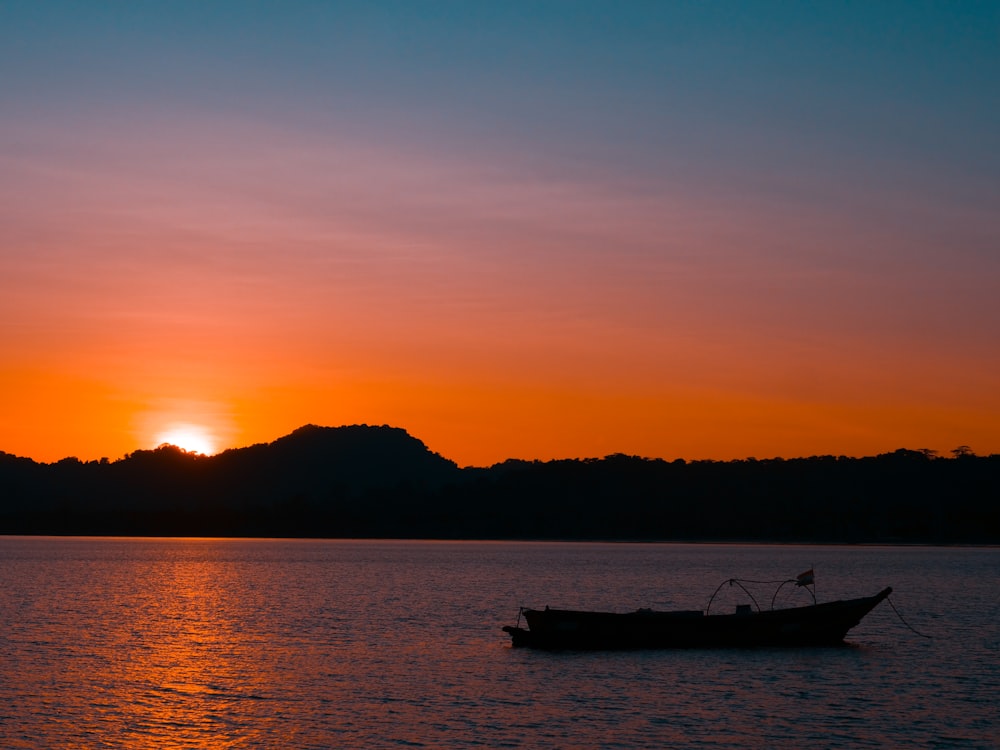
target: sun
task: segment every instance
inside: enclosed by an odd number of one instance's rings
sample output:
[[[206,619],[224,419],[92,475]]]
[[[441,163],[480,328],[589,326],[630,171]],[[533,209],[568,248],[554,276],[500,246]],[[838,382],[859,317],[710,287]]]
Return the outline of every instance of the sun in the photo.
[[[208,455],[212,455],[216,449],[214,437],[208,429],[199,425],[183,423],[177,423],[169,426],[157,435],[158,444],[171,444],[188,452]]]

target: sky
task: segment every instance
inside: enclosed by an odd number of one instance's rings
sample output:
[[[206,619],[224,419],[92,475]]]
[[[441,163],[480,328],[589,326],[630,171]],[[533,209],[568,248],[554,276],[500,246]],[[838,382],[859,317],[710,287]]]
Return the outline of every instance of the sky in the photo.
[[[167,442],[207,453],[273,440],[302,425],[385,424],[401,427],[459,465],[624,453],[661,458],[718,459],[874,454],[898,449],[1000,451],[1000,2],[621,2],[601,1],[205,2],[0,0],[0,450],[40,460],[112,458]]]

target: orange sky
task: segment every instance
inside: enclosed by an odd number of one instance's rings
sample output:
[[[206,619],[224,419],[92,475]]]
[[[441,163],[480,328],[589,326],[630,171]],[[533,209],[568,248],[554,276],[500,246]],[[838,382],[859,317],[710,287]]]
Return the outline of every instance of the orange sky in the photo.
[[[936,84],[954,98],[948,115],[920,97],[929,83],[920,77],[870,80],[817,66],[810,73],[849,88],[817,90],[776,64],[787,51],[761,43],[747,70],[717,59],[673,76],[622,63],[588,79],[589,46],[557,50],[580,58],[558,81],[527,75],[518,85],[483,67],[445,73],[429,56],[409,59],[425,87],[419,100],[397,78],[402,68],[366,69],[370,82],[323,103],[325,89],[241,48],[245,69],[211,67],[225,57],[225,38],[156,69],[134,41],[119,41],[53,73],[29,46],[3,52],[21,65],[0,75],[13,87],[0,126],[0,450],[41,460],[112,458],[155,445],[177,424],[203,429],[220,449],[273,440],[304,424],[392,424],[462,465],[486,465],[511,457],[547,459],[621,452],[659,457],[719,458],[878,453],[903,447],[1000,453],[1000,204],[996,107],[983,104],[977,89],[953,93],[963,67],[940,67]],[[38,44],[82,49],[111,28],[97,13],[80,31],[57,28]],[[154,20],[135,16],[135,35],[170,52],[197,27],[174,19],[179,38],[159,38]],[[874,56],[881,42],[875,38],[848,40]],[[685,88],[695,69],[716,80]],[[890,52],[881,72],[904,70]],[[501,103],[479,96],[489,81]]]

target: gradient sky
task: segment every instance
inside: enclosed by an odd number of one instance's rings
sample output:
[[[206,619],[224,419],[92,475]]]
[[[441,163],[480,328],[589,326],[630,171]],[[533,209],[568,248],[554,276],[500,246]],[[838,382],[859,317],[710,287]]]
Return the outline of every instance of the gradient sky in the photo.
[[[214,450],[272,440],[305,423],[398,425],[461,465],[613,453],[716,459],[824,454],[869,455],[903,447],[1000,453],[1000,8],[997,2],[383,2],[61,2],[0,0],[0,450],[45,461],[121,456],[200,429]]]

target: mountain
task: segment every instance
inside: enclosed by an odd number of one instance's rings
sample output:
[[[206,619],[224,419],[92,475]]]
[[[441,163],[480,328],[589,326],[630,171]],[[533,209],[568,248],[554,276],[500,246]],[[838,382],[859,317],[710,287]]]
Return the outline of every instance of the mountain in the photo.
[[[822,456],[792,459],[674,462],[624,455],[542,462],[510,460],[488,468],[460,468],[399,428],[361,425],[330,428],[307,425],[273,442],[229,450],[210,458],[169,446],[137,451],[115,462],[82,462],[73,458],[46,465],[0,452],[0,533],[228,536],[725,540],[739,541],[1000,543],[1000,456],[978,457],[965,449],[946,459],[921,451],[902,450],[867,458]]]
[[[73,458],[46,465],[0,453],[0,519],[6,532],[51,533],[232,534],[271,535],[329,531],[363,514],[358,511],[377,501],[384,507],[416,502],[462,476],[456,464],[427,449],[426,445],[399,428],[358,425],[332,428],[307,425],[273,442],[229,450],[214,456],[196,455],[168,445],[134,452],[115,462],[81,462]]]

